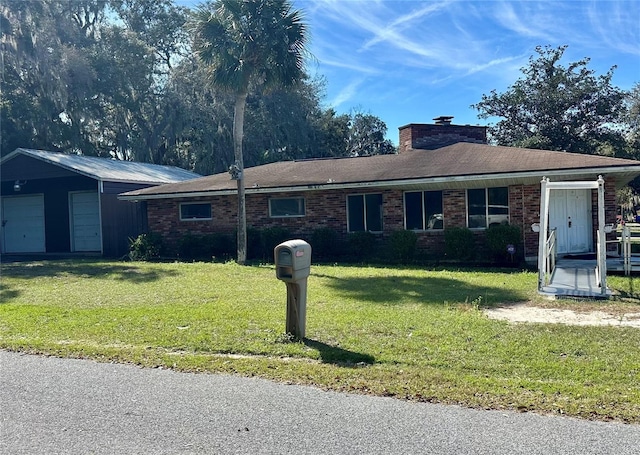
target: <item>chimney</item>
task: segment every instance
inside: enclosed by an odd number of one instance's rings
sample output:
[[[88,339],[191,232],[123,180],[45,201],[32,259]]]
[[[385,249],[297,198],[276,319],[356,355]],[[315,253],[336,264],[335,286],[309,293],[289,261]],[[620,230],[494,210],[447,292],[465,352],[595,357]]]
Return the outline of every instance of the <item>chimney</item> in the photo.
[[[451,116],[440,116],[433,119],[435,121],[435,125],[450,125],[452,120],[455,117]]]
[[[433,150],[451,145],[460,142],[465,142],[487,144],[487,127],[483,126],[459,125],[451,124],[453,116],[440,116],[433,119],[435,124],[409,124],[399,128],[399,154],[412,149],[422,149]]]

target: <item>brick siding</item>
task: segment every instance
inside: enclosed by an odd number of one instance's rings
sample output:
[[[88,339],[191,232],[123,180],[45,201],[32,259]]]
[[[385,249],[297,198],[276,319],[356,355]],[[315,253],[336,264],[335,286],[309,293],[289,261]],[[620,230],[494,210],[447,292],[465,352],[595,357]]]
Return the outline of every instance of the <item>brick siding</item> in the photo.
[[[442,124],[410,124],[399,128],[399,152],[401,153],[411,149],[427,149],[432,150],[454,144],[460,142],[467,142],[485,144],[487,143],[487,127],[481,126],[464,125]]]
[[[390,235],[392,231],[404,229],[404,215],[403,190],[393,189],[379,191],[364,189],[360,190],[343,190],[296,192],[267,194],[247,194],[246,201],[248,226],[260,229],[279,226],[288,229],[293,235],[308,239],[317,228],[330,228],[347,238],[347,195],[376,193],[383,195],[383,237]],[[160,233],[164,238],[170,253],[176,254],[179,240],[186,234],[200,235],[215,233],[234,234],[237,222],[237,197],[225,196],[149,200],[147,204],[149,230]],[[509,189],[510,223],[521,228],[525,257],[536,257],[538,253],[538,234],[532,231],[531,224],[539,222],[540,194],[540,184],[530,185],[511,185]],[[466,227],[466,189],[449,189],[443,191],[444,227]],[[269,198],[304,197],[306,212],[305,217],[269,218]],[[433,256],[443,255],[445,247],[443,230],[417,231],[419,250]],[[179,206],[181,202],[207,202],[212,204],[212,220],[192,221],[179,221]],[[610,190],[605,194],[607,223],[615,222],[616,211],[614,185],[612,179],[605,184]],[[597,227],[597,192],[593,190],[594,214],[594,237]],[[474,230],[477,245],[483,245],[484,230]],[[609,238],[616,238],[613,233]]]

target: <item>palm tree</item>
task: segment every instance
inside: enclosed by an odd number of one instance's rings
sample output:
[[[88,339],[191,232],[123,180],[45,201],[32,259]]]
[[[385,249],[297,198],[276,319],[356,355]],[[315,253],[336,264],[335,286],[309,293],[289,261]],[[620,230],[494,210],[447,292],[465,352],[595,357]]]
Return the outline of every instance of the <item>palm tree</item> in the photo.
[[[290,86],[304,77],[304,59],[306,51],[307,28],[300,11],[293,10],[288,0],[218,0],[200,6],[196,11],[193,19],[194,45],[197,54],[210,70],[211,82],[215,87],[231,91],[235,96],[233,131],[234,155],[235,163],[229,168],[233,178],[237,179],[238,197],[238,218],[237,263],[244,264],[246,260],[246,217],[243,170],[243,140],[245,106],[250,84],[266,88],[277,86]]]

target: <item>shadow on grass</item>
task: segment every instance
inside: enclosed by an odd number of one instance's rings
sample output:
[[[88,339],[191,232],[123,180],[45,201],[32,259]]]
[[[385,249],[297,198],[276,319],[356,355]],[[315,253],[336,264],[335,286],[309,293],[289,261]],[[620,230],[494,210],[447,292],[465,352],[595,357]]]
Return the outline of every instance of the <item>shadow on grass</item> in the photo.
[[[102,262],[94,260],[72,259],[68,260],[14,262],[2,264],[2,273],[3,277],[22,278],[73,276],[80,278],[100,278],[113,275],[116,279],[133,283],[143,283],[155,281],[165,277],[177,276],[178,272],[168,269],[161,269],[147,265],[141,266],[134,263],[124,263]]]
[[[11,299],[16,298],[19,294],[19,292],[10,288],[4,284],[0,284],[0,304],[6,303]]]
[[[428,305],[442,305],[446,303],[476,303],[482,306],[490,306],[500,303],[516,302],[528,300],[527,288],[517,292],[512,289],[505,289],[498,284],[490,285],[475,285],[459,279],[438,277],[382,276],[338,278],[334,276],[318,275],[329,280],[328,285],[346,297],[377,304],[394,305],[417,302]]]
[[[303,341],[307,347],[318,350],[321,362],[333,364],[340,366],[353,368],[362,366],[362,364],[370,365],[375,363],[375,358],[372,356],[343,349],[338,347],[332,346],[322,342],[305,338]]]

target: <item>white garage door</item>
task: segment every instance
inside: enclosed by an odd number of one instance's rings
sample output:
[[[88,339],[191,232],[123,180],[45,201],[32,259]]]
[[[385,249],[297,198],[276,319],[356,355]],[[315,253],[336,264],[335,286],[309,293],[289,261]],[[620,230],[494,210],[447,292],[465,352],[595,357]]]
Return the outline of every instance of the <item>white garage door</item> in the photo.
[[[45,252],[45,228],[44,205],[44,195],[38,195],[17,196],[5,197],[2,200],[2,228],[3,241],[2,245],[4,253],[24,253]]]
[[[79,192],[75,193],[70,193],[71,220],[71,229],[72,251],[80,252],[83,251],[101,251],[101,240],[100,217],[98,194],[97,192]]]

